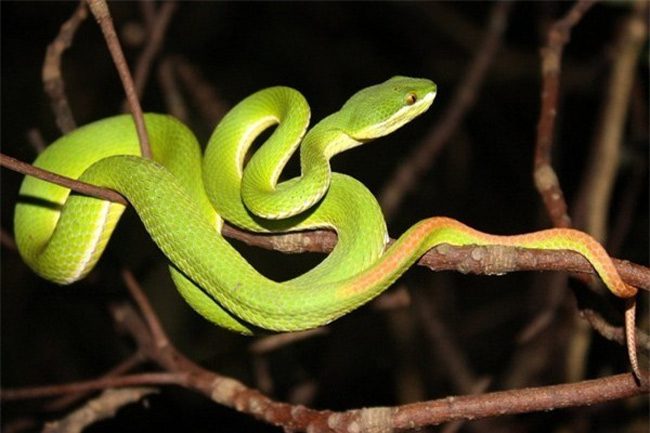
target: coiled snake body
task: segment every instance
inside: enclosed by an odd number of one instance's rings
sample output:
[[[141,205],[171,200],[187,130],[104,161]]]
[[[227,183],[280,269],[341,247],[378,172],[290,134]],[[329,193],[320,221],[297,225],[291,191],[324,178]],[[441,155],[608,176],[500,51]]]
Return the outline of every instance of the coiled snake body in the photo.
[[[309,107],[300,93],[287,87],[268,88],[251,95],[232,109],[215,129],[203,158],[194,135],[181,123],[167,115],[147,114],[145,120],[152,148],[153,160],[139,158],[139,147],[132,119],[126,115],[109,118],[87,125],[56,141],[34,161],[36,166],[89,183],[116,190],[129,199],[154,241],[169,259],[172,278],[185,300],[206,319],[237,332],[251,333],[255,327],[280,331],[300,330],[326,324],[377,296],[429,249],[441,243],[456,245],[510,245],[528,248],[574,250],[587,258],[615,296],[631,297],[636,290],[622,282],[609,257],[598,243],[578,230],[556,229],[515,236],[497,236],[481,233],[449,218],[429,218],[414,225],[384,252],[387,238],[385,222],[375,198],[361,183],[348,176],[330,171],[329,159],[336,154],[392,132],[428,109],[436,94],[436,84],[426,79],[396,77],[356,93],[339,111],[322,120],[304,135],[309,121]],[[95,266],[125,206],[120,204],[71,193],[67,189],[29,176],[23,182],[15,215],[16,242],[23,258],[39,275],[63,285],[83,278]],[[219,233],[223,218],[245,229],[261,232],[283,232],[327,227],[337,231],[339,240],[333,252],[316,268],[290,281],[275,282],[258,273]],[[301,177],[277,182],[285,163],[301,143]],[[243,169],[246,152],[261,131],[278,124],[274,132]]]

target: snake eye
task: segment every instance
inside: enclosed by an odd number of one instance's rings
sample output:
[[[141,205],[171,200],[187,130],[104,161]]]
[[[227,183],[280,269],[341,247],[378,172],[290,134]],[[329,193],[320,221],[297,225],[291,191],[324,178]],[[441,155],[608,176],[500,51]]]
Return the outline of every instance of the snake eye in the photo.
[[[412,93],[408,93],[405,97],[405,103],[408,105],[413,105],[417,100],[417,96],[416,94],[411,92]]]

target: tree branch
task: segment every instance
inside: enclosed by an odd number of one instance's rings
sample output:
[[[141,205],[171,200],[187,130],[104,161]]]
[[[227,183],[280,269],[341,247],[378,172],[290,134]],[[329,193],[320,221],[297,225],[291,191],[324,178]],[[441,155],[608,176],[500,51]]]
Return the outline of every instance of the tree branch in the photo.
[[[71,45],[75,33],[81,23],[86,19],[88,12],[84,2],[80,1],[78,6],[71,17],[62,25],[59,33],[52,43],[48,45],[45,59],[42,70],[42,77],[44,88],[50,99],[52,110],[55,116],[57,125],[64,134],[76,129],[76,123],[73,115],[65,95],[65,84],[62,77],[61,70],[61,59],[62,55]]]
[[[579,22],[582,17],[594,4],[594,0],[578,0],[564,17],[554,23],[548,33],[546,46],[541,49],[542,65],[542,73],[541,108],[538,122],[533,175],[535,184],[543,200],[549,216],[555,227],[571,227],[571,221],[567,211],[567,205],[557,176],[551,164],[551,156],[555,131],[562,59],[563,48],[569,41],[571,29]]]
[[[101,29],[121,80],[125,91],[130,110],[133,116],[141,150],[141,155],[145,158],[151,158],[152,155],[145,123],[143,118],[143,114],[135,88],[132,77],[118,39],[108,7],[105,0],[87,0],[89,7]]]
[[[433,270],[456,270],[464,273],[483,274],[502,274],[515,271],[542,270],[556,270],[596,275],[595,272],[587,260],[578,253],[562,251],[533,250],[499,246],[479,247],[474,246],[454,247],[447,245],[441,245],[424,254],[417,263]],[[251,233],[226,225],[223,230],[223,234],[251,245],[286,253],[321,252],[330,252],[336,243],[336,234],[325,230],[273,235]],[[71,189],[84,194],[127,205],[127,200],[115,191],[94,186],[40,169],[0,153],[0,165],[18,172],[36,177]],[[613,258],[616,267],[624,281],[629,284],[644,290],[650,290],[650,268]]]
[[[268,423],[293,431],[307,431],[311,433],[348,433],[352,431],[392,431],[396,429],[413,429],[455,420],[483,418],[596,404],[648,393],[649,373],[644,371],[642,384],[638,385],[630,373],[573,383],[446,398],[392,407],[376,407],[343,411],[318,410],[276,401],[234,379],[207,370],[187,359],[172,346],[159,347],[153,342],[145,324],[132,308],[122,304],[113,310],[118,324],[134,338],[140,350],[165,369],[168,373],[151,373],[47,387],[6,390],[2,392],[2,399],[32,398],[104,387],[112,387],[172,384],[179,385],[203,394],[215,402],[248,414]]]

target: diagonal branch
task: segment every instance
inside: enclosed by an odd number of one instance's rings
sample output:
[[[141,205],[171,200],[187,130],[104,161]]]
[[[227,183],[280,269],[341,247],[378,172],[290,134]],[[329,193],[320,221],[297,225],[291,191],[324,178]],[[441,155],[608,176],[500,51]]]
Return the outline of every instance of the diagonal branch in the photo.
[[[145,123],[144,122],[142,109],[140,105],[131,74],[114,27],[112,19],[107,5],[105,0],[86,0],[101,29],[121,80],[124,88],[129,106],[134,119],[136,129],[140,144],[142,157],[151,158],[152,155]]]
[[[0,153],[0,165],[20,173],[31,176],[62,186],[83,194],[107,200],[125,205],[128,205],[128,202],[123,196],[116,192],[108,189],[99,187],[45,170],[39,168],[21,161],[9,156]]]

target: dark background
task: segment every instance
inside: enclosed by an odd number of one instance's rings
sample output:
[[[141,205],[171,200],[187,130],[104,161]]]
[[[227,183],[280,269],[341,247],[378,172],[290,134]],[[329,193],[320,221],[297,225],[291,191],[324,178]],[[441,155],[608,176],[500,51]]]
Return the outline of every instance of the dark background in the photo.
[[[2,249],[2,386],[13,387],[81,380],[99,375],[131,353],[131,343],[116,333],[105,305],[127,297],[117,271],[128,264],[141,280],[174,343],[191,358],[209,368],[257,387],[254,364],[264,361],[271,371],[274,398],[295,401],[298,389],[314,389],[305,404],[333,410],[404,403],[404,399],[434,399],[457,393],[437,361],[436,350],[414,305],[388,313],[367,306],[330,325],[329,334],[291,345],[257,360],[246,350],[251,340],[210,326],[186,306],[171,284],[164,261],[133,213],[129,213],[90,279],[62,289],[35,277],[12,250]],[[180,4],[169,28],[161,55],[180,54],[196,67],[230,106],[254,91],[277,83],[297,88],[307,97],[316,120],[334,111],[355,91],[398,74],[432,78],[438,85],[438,97],[428,114],[381,141],[336,157],[333,170],[351,174],[378,192],[399,164],[443,113],[482,39],[492,3],[327,2],[295,3],[185,3]],[[388,228],[394,238],[419,219],[433,215],[449,215],[479,229],[508,235],[549,226],[531,175],[540,93],[540,50],[548,24],[565,12],[571,3],[528,2],[515,4],[508,22],[504,42],[478,95],[477,103]],[[423,297],[436,304],[435,312],[450,329],[475,375],[493,377],[492,390],[512,388],[511,370],[522,363],[544,362],[521,386],[565,382],[566,349],[578,315],[571,292],[562,287],[550,288],[532,274],[512,274],[498,278],[412,270],[400,281],[410,286],[414,302]],[[46,48],[77,3],[2,2],[2,152],[29,162],[36,156],[25,135],[36,127],[49,142],[59,136],[39,77]],[[595,6],[574,30],[565,52],[554,164],[569,202],[574,198],[594,136],[609,72],[612,45],[627,8],[608,3]],[[270,431],[274,429],[181,389],[164,388],[161,394],[122,410],[115,419],[93,426],[90,431],[162,431],[176,425],[183,431]],[[119,113],[123,97],[121,86],[98,28],[90,17],[82,25],[62,62],[67,94],[78,125]],[[595,407],[498,419],[491,431],[550,431],[565,427],[572,431],[623,431],[643,419],[644,406],[616,402]],[[647,131],[631,123],[623,145],[622,164],[611,209],[613,221],[640,164],[647,185]],[[647,264],[648,206],[646,185],[629,214],[630,228],[618,257]],[[627,370],[624,349],[595,335],[590,349],[587,376],[594,377]],[[526,345],[542,349],[531,356],[516,340],[518,334],[543,307],[549,290],[566,292],[552,325]],[[285,269],[294,274],[320,257],[285,256],[253,249],[243,249],[245,255],[269,275],[286,279]],[[2,169],[2,227],[10,231],[20,175]],[[37,403],[28,401],[3,405],[4,425],[22,417],[57,418],[63,414],[39,414]],[[647,69],[640,66],[631,106],[632,114],[647,120]],[[118,33],[141,19],[137,3],[110,3]],[[145,111],[166,111],[154,71],[144,94]],[[202,143],[215,125],[206,124],[194,111],[190,123]],[[131,64],[138,56],[139,46],[124,48]],[[419,385],[411,390],[408,376]]]

